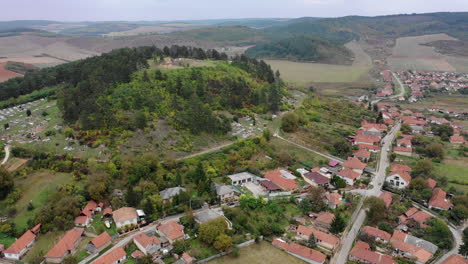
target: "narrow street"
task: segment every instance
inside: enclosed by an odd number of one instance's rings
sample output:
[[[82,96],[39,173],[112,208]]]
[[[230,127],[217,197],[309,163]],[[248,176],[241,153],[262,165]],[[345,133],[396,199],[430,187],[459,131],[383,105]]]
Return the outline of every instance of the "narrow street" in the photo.
[[[381,193],[381,189],[385,180],[386,169],[390,164],[388,157],[388,149],[391,147],[396,135],[400,128],[401,124],[397,123],[395,127],[383,139],[384,143],[381,150],[380,161],[376,175],[371,179],[372,188],[367,191],[358,205],[355,212],[351,218],[350,222],[352,225],[347,228],[343,234],[339,250],[333,257],[330,262],[332,264],[345,264],[349,253],[363,223],[366,217],[366,211],[362,209],[364,198],[371,196],[379,196]]]

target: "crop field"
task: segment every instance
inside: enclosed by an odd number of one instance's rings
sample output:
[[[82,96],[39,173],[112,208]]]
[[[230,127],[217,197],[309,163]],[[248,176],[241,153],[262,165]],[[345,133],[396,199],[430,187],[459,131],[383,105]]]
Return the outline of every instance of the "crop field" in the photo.
[[[433,71],[457,71],[464,72],[468,67],[468,58],[459,58],[448,56],[438,53],[434,47],[422,45],[430,42],[442,40],[457,40],[445,34],[435,34],[433,35],[428,35],[398,38],[391,57],[388,58],[388,62],[391,68],[395,70],[410,70]]]
[[[116,32],[112,32],[104,35],[107,36],[113,37],[118,36],[131,36],[143,34],[158,33],[167,33],[177,31],[189,30],[194,28],[199,27],[198,25],[185,23],[174,23],[170,24],[150,25],[141,26],[131,30]]]
[[[257,264],[265,263],[278,264],[286,263],[295,264],[301,264],[305,262],[281,250],[276,248],[267,242],[261,242],[261,243],[248,246],[240,249],[239,253],[239,257],[233,257],[228,255],[214,260],[207,263],[214,264],[219,264],[223,263],[230,264],[244,264],[242,263]]]
[[[5,62],[1,62],[0,65],[0,82],[6,81],[7,80],[11,78],[17,77],[21,77],[22,75],[18,73],[14,72],[11,71],[4,68],[5,67],[7,63]]]
[[[405,109],[413,109],[422,111],[426,109],[431,106],[436,106],[447,109],[464,110],[468,109],[468,96],[459,95],[453,96],[437,96],[428,98],[424,98],[424,99],[412,104],[399,102],[398,104]]]

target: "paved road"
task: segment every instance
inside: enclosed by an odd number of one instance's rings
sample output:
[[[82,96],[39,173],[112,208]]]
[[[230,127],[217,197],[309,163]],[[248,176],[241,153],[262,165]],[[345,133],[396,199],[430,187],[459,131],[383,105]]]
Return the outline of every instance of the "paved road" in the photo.
[[[5,156],[1,164],[0,165],[5,165],[7,162],[9,158],[10,154],[10,146],[8,145],[6,145],[4,149],[5,151]]]
[[[352,223],[351,228],[343,233],[340,250],[335,254],[330,262],[332,264],[345,264],[349,253],[363,223],[366,217],[366,211],[362,207],[364,199],[370,196],[379,196],[381,193],[381,189],[385,180],[386,169],[390,164],[387,150],[391,147],[392,143],[396,136],[396,134],[399,130],[401,125],[397,123],[386,137],[383,138],[383,146],[381,150],[380,160],[378,165],[378,169],[376,174],[371,181],[373,187],[366,192],[365,193],[352,216],[350,223]]]
[[[393,71],[392,73],[394,77],[397,81],[400,87],[399,92],[398,94],[395,94],[386,98],[378,99],[371,101],[372,106],[373,105],[381,101],[382,100],[397,98],[405,95],[405,91],[404,86],[401,81],[398,77]]]

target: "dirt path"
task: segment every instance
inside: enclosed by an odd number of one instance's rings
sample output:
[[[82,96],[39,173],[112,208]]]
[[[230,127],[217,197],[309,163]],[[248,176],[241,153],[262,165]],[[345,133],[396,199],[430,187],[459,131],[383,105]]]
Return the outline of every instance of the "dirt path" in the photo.
[[[213,152],[219,150],[223,148],[231,145],[237,142],[238,141],[235,141],[227,143],[208,149],[192,154],[191,154],[187,156],[176,159],[176,161],[179,161],[187,159],[201,155]]]
[[[8,145],[6,145],[4,149],[5,151],[5,156],[1,164],[0,165],[5,165],[7,162],[9,158],[10,154],[10,146]]]

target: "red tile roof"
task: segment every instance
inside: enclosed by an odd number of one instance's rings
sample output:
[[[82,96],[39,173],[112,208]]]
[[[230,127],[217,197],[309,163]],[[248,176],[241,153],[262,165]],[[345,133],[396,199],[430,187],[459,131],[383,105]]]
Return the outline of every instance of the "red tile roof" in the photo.
[[[36,236],[34,233],[29,230],[28,230],[19,238],[8,248],[3,252],[6,254],[18,254],[25,248],[33,241],[35,240]]]
[[[75,224],[78,225],[83,225],[87,222],[88,218],[88,216],[82,215],[78,216],[77,216],[74,221]]]
[[[286,190],[294,190],[298,188],[300,187],[294,182],[296,181],[292,179],[288,179],[281,177],[282,173],[279,171],[270,171],[265,174],[265,178],[269,179],[277,185]]]
[[[393,199],[392,195],[390,193],[386,192],[382,192],[382,194],[378,197],[383,200],[387,208],[389,208]]]
[[[377,228],[369,226],[366,226],[362,228],[362,232],[374,237],[379,238],[382,240],[386,241],[390,241],[391,235],[391,234]]]
[[[95,201],[91,200],[91,202],[90,200],[82,211],[82,215],[83,214],[87,216],[91,216],[96,208],[97,208],[97,203]]]
[[[75,243],[79,240],[82,235],[85,229],[76,227],[72,229],[66,232],[66,233],[62,239],[44,256],[47,258],[60,258],[64,257],[67,252],[73,250],[75,247]]]
[[[112,215],[113,213],[112,209],[108,207],[103,210],[103,215]]]
[[[110,264],[114,263],[123,258],[126,256],[126,252],[125,251],[122,247],[118,247],[103,256],[92,262],[92,264]]]
[[[156,244],[161,244],[161,241],[157,238],[153,236],[149,236],[144,233],[142,233],[132,238],[138,243],[145,248],[146,248],[151,245]]]
[[[443,264],[468,264],[468,260],[459,255],[455,254],[452,255],[442,262],[440,263]]]
[[[336,193],[328,193],[325,195],[325,199],[329,201],[332,204],[337,205],[342,203],[342,196],[340,194]]]
[[[185,236],[184,231],[183,233],[184,228],[183,226],[173,221],[172,221],[165,224],[161,224],[158,228],[158,230],[164,234],[167,237],[172,240],[176,240]]]
[[[293,242],[289,243],[279,239],[274,239],[272,243],[272,245],[292,253],[319,263],[324,263],[326,259],[326,255],[325,255],[318,251],[310,248],[305,247]]]
[[[384,124],[371,123],[365,120],[364,119],[361,123],[361,127],[364,128],[370,129],[371,128],[375,128],[379,130],[380,131],[384,131],[388,129],[388,127]]]
[[[438,207],[438,208],[447,209],[451,208],[452,206],[451,202],[446,199],[446,192],[439,188],[435,188],[433,191],[432,197],[429,202],[429,206]]]
[[[419,211],[417,208],[413,207],[413,208],[408,209],[404,214],[408,217],[410,217]]]
[[[379,148],[379,146],[377,145],[360,144],[358,144],[358,145],[359,149],[375,150],[376,152]]]
[[[395,152],[401,152],[412,153],[412,148],[410,147],[395,146],[394,149]]]
[[[113,218],[115,222],[122,222],[134,219],[137,219],[137,216],[136,209],[131,207],[123,207],[113,212]]]
[[[308,227],[301,225],[300,224],[296,232],[303,234],[308,237],[313,234],[316,239],[324,242],[331,245],[336,246],[339,244],[339,238],[335,236],[318,230],[312,227]]]
[[[354,180],[359,177],[361,176],[361,174],[351,169],[347,168],[341,170],[336,174],[339,176],[347,178]]]
[[[370,250],[370,246],[366,243],[361,241],[357,241],[354,247],[350,253],[350,258],[353,259],[357,260],[370,264],[395,264],[398,263],[394,261],[391,256],[374,252]]]
[[[397,175],[399,176],[408,183],[411,182],[412,177],[411,176],[411,175],[406,172],[402,171],[390,171],[392,172],[388,175],[390,176]]]
[[[418,211],[417,213],[413,214],[410,218],[415,220],[415,221],[419,223],[420,227],[424,228],[428,226],[426,224],[425,226],[425,221],[433,216],[424,211]]]
[[[434,255],[430,252],[424,249],[415,246],[408,243],[404,242],[406,238],[406,234],[400,231],[396,230],[395,230],[391,240],[392,247],[401,251],[406,252],[412,255],[417,258],[418,262],[425,263]]]
[[[391,167],[391,171],[400,171],[411,172],[412,170],[409,166],[402,164],[393,164]]]
[[[97,249],[100,248],[112,240],[111,236],[106,232],[103,232],[98,236],[91,240],[91,242]]]
[[[437,184],[437,181],[433,180],[435,179],[429,178],[426,181],[426,186],[431,189],[434,189]]]
[[[142,257],[145,256],[144,253],[143,254],[140,250],[136,250],[130,255],[135,259],[137,259]]]
[[[32,232],[35,234],[39,232],[41,227],[41,224],[38,224],[32,228],[31,231]]]
[[[355,142],[360,143],[365,143],[374,144],[379,142],[380,141],[380,137],[371,135],[359,135],[355,137]]]
[[[360,149],[356,151],[352,154],[356,157],[369,158],[370,158],[371,154],[370,152],[364,149]]]
[[[320,212],[317,216],[316,221],[328,224],[331,224],[333,221],[335,217],[336,216],[332,213],[328,212]]]
[[[353,157],[348,157],[347,161],[344,162],[343,165],[344,168],[356,169],[360,170],[364,170],[367,165],[368,164],[366,164],[362,162],[358,159]]]
[[[453,143],[464,143],[464,137],[462,136],[451,136],[450,138],[450,142]]]

